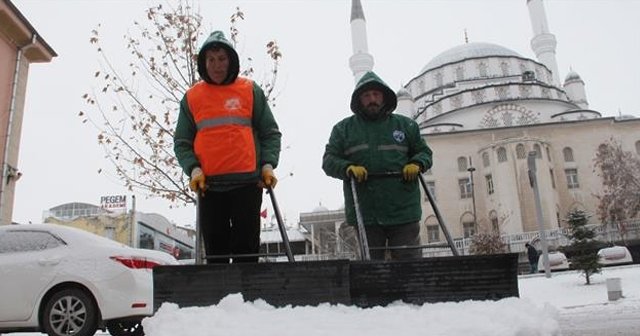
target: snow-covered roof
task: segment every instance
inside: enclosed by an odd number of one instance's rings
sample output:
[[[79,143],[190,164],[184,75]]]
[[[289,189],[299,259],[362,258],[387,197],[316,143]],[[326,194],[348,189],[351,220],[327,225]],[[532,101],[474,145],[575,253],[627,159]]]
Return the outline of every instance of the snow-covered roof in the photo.
[[[260,234],[260,239],[261,243],[278,243],[282,242],[282,238],[279,229],[274,229],[272,230],[262,230]],[[305,241],[306,239],[303,233],[299,229],[291,228],[287,228],[287,237],[290,242],[296,242]]]
[[[496,44],[484,42],[473,42],[456,46],[441,53],[435,57],[422,69],[421,73],[422,73],[441,66],[445,64],[457,62],[466,59],[471,58],[495,56],[511,56],[522,57],[521,55],[514,51],[502,46]]]

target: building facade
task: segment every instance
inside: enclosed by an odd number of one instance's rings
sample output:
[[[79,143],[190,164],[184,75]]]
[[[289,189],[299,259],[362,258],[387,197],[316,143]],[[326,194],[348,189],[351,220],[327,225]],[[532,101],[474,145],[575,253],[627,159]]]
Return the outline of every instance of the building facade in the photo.
[[[29,22],[9,0],[0,0],[0,166],[1,179],[0,188],[0,225],[11,224],[13,209],[15,185],[21,174],[17,165],[19,152],[27,80],[30,63],[49,63],[57,54],[38,33]]]

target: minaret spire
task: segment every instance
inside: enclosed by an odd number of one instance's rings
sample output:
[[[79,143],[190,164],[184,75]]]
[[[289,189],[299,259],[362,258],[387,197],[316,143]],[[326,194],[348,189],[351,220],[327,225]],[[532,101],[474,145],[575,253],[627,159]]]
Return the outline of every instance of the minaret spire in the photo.
[[[561,85],[556,58],[556,48],[557,42],[555,36],[549,32],[546,14],[542,0],[527,0],[532,27],[534,36],[531,41],[531,47],[539,61],[541,62],[551,70],[553,75],[553,80],[555,85]]]
[[[374,62],[373,57],[368,51],[368,45],[366,29],[366,21],[364,17],[364,12],[360,0],[352,0],[351,17],[351,30],[353,55],[350,57],[349,62],[350,67],[353,73],[356,84],[365,73],[373,69]]]

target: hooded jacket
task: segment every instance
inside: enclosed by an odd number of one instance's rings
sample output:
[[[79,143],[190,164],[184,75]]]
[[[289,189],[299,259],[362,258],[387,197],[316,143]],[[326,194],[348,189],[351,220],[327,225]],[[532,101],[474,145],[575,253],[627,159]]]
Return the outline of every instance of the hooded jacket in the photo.
[[[221,31],[215,31],[204,42],[198,54],[198,72],[202,80],[190,88],[185,94],[181,102],[174,138],[174,150],[179,163],[186,175],[190,176],[194,167],[202,167],[210,188],[221,190],[227,189],[231,186],[258,182],[261,166],[270,165],[275,169],[278,163],[281,143],[281,134],[262,89],[254,82],[246,78],[239,77],[239,59],[237,53]],[[227,51],[229,65],[227,77],[219,84],[214,83],[208,75],[206,67],[206,51],[215,47],[220,47]],[[244,162],[239,170],[234,168],[242,158]],[[255,160],[255,165],[247,164],[247,160]],[[212,175],[207,171],[221,171]],[[237,136],[238,132],[242,132],[242,136]],[[224,167],[230,167],[227,172]],[[234,113],[242,111],[240,115]]]
[[[343,180],[343,189],[347,222],[352,225],[356,223],[356,217],[350,183],[346,170],[349,165],[365,166],[369,174],[391,172],[400,172],[407,163],[417,163],[423,172],[432,166],[432,153],[420,134],[418,124],[409,118],[393,113],[397,104],[397,96],[374,72],[367,72],[357,84],[353,92],[350,105],[353,115],[342,120],[334,126],[323,157],[323,169],[328,176]],[[377,178],[370,176],[365,182],[355,184],[364,225],[398,225],[421,221],[421,200],[418,181],[404,182],[401,177]],[[382,116],[374,120],[367,118],[359,98],[361,93],[370,89],[377,89],[383,93],[384,103],[381,109]]]

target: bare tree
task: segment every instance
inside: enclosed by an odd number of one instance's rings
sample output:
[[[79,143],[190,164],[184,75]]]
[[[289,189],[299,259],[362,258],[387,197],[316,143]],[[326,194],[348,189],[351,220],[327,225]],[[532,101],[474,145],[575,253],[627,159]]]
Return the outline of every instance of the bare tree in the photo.
[[[640,170],[640,160],[633,153],[623,150],[619,142],[613,139],[609,139],[608,141],[600,145],[597,151],[594,161],[594,170],[602,179],[603,187],[603,192],[597,196],[599,202],[597,213],[600,220],[604,223],[609,223],[617,226],[622,235],[626,231],[624,222],[629,219],[636,218],[640,211]]]
[[[189,0],[181,0],[173,6],[160,5],[147,8],[144,23],[133,22],[134,31],[126,33],[124,37],[130,60],[123,71],[101,45],[99,27],[91,32],[90,43],[96,46],[102,68],[94,73],[99,89],[82,95],[89,109],[78,113],[84,123],[88,122],[98,129],[97,141],[104,149],[106,159],[115,170],[115,174],[129,190],[137,189],[148,196],[166,198],[172,205],[178,202],[189,203],[195,200],[188,188],[188,180],[178,164],[173,151],[173,137],[180,101],[187,89],[198,81],[197,62],[198,44],[208,32],[203,30],[202,17]],[[269,41],[265,48],[272,66],[261,85],[270,104],[275,105],[274,89],[277,77],[279,62],[282,56],[276,41]],[[244,20],[244,13],[238,8],[230,17],[230,37],[234,45],[238,42],[239,32],[237,25],[239,21]],[[243,59],[241,75],[250,77],[255,73],[249,56]]]

